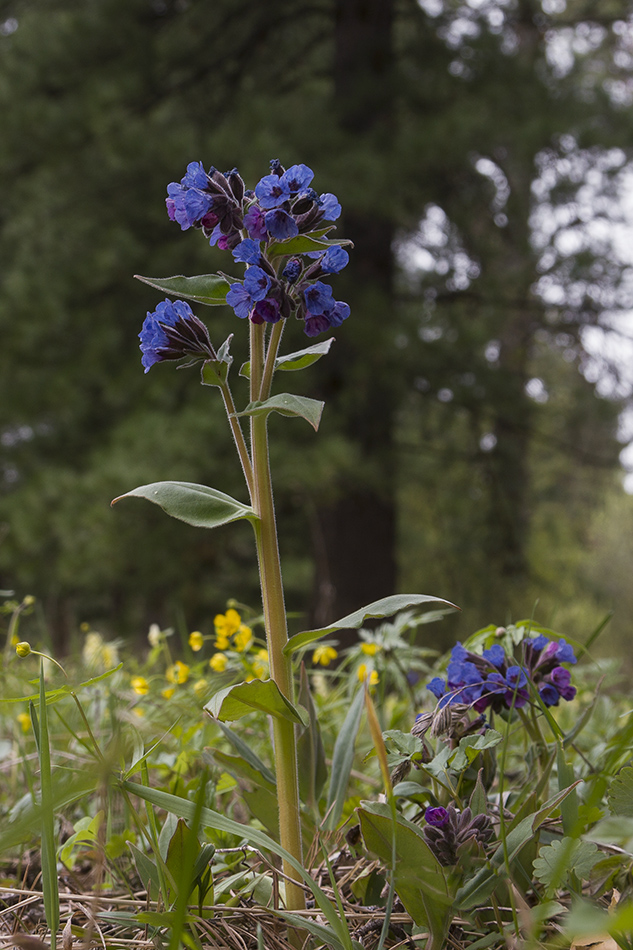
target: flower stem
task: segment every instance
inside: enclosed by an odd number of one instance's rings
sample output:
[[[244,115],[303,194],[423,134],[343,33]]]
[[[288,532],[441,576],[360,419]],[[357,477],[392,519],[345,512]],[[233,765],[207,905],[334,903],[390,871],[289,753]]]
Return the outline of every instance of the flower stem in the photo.
[[[248,450],[240,424],[236,414],[236,409],[230,389],[226,382],[224,385],[220,387],[225,408],[244,475],[247,485],[251,502],[253,502],[254,486],[253,474],[251,462]]]
[[[294,699],[291,660],[282,653],[288,639],[285,607],[268,450],[267,416],[251,416],[251,447],[254,485],[253,506],[259,518],[255,525],[255,531],[266,634],[272,679],[291,703]],[[273,718],[274,751],[279,813],[279,830],[281,845],[303,865],[297,759],[294,726],[289,720]],[[265,371],[264,366],[264,325],[251,324],[251,402],[266,395],[263,391],[265,384],[270,390],[275,354],[282,333],[273,328]],[[305,909],[305,900],[299,873],[284,861],[284,872],[288,879],[286,883],[286,905],[289,910]]]

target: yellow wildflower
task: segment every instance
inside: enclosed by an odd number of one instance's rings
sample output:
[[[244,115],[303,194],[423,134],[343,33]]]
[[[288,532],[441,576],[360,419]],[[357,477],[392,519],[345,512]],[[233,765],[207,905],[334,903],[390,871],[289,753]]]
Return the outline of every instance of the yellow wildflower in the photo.
[[[199,631],[194,631],[190,633],[188,642],[190,647],[192,651],[197,652],[201,650],[203,646],[204,640],[202,633]]]
[[[16,648],[16,653],[20,658],[24,658],[28,656],[32,652],[30,645],[27,641],[22,641],[17,643]]]
[[[32,606],[35,602],[35,597],[32,595],[26,595],[23,600],[23,606],[28,607],[28,606]]]
[[[208,681],[202,677],[201,679],[197,680],[193,687],[194,693],[198,698],[202,698],[206,694],[208,687]]]
[[[144,677],[140,676],[136,676],[131,678],[130,684],[132,689],[136,694],[141,696],[146,695],[149,691],[149,683]]]
[[[188,665],[179,660],[168,667],[165,674],[167,681],[173,684],[184,684],[189,678],[190,669]]]
[[[231,608],[226,611],[226,614],[219,614],[214,617],[214,622],[217,637],[229,638],[240,629],[241,617],[235,609]]]
[[[175,692],[174,686],[169,688],[164,688],[161,692],[162,697],[167,700],[171,699]]]
[[[26,733],[30,731],[31,725],[31,718],[29,714],[25,712],[21,712],[16,717],[19,724],[21,726],[22,732]]]
[[[132,711],[135,716],[139,718],[143,718],[145,715],[145,711],[140,707],[136,706]]]
[[[374,670],[369,671],[367,665],[363,663],[358,667],[357,674],[358,678],[361,683],[367,681],[369,686],[373,686],[377,684],[379,680],[378,673]]]
[[[377,652],[381,649],[380,645],[374,642],[361,644],[361,651],[366,655],[371,656],[375,656]]]
[[[319,645],[314,651],[312,657],[312,662],[315,664],[319,664],[323,666],[328,666],[333,660],[337,658],[338,654],[337,650],[331,646]]]
[[[90,624],[87,622],[82,622],[80,625],[80,629],[82,633],[88,633],[90,630]]]
[[[214,671],[219,673],[223,672],[227,668],[228,660],[225,654],[221,652],[218,652],[213,655],[209,661],[209,665]]]
[[[234,643],[235,649],[239,652],[245,652],[249,647],[253,640],[251,628],[244,624],[240,624],[234,638]]]
[[[262,649],[257,652],[256,657],[252,664],[252,669],[257,678],[263,679],[268,675],[269,669],[269,661],[268,650]]]
[[[104,643],[101,653],[101,661],[105,669],[110,669],[116,666],[119,661],[118,649],[114,643]]]

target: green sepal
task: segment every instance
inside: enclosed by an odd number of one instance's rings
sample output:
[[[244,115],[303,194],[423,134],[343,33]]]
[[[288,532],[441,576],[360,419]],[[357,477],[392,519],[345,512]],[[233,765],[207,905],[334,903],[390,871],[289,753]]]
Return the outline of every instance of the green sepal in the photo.
[[[272,242],[268,249],[268,253],[272,256],[291,255],[320,251],[326,252],[330,247],[348,245],[353,247],[353,242],[347,239],[331,240],[322,237],[317,239],[309,235],[301,235],[282,241],[278,241]]]
[[[267,680],[255,680],[230,686],[217,692],[204,707],[211,716],[222,721],[234,721],[255,710],[260,711],[279,719],[283,719],[307,727],[309,719],[306,712],[300,707],[295,706],[284,696],[275,682],[269,679]]]
[[[383,618],[422,604],[431,602],[442,603],[456,609],[460,609],[450,602],[444,599],[430,595],[408,594],[401,594],[383,598],[364,607],[325,627],[301,632],[290,638],[283,650],[284,655],[290,655],[297,650],[326,635],[331,634],[340,629],[359,629],[367,619]]]
[[[216,386],[221,387],[225,385],[230,367],[232,365],[233,359],[229,352],[230,344],[233,338],[231,333],[218,350],[216,356],[216,360],[207,360],[203,363],[201,371],[201,381],[203,385]]]
[[[297,396],[292,394],[282,393],[271,397],[267,400],[252,402],[242,411],[235,415],[240,416],[251,416],[268,415],[273,411],[285,416],[303,417],[317,431],[324,406],[324,402],[306,397]]]
[[[170,516],[196,527],[213,528],[243,519],[249,520],[253,523],[259,519],[252,508],[219,491],[202,485],[186,482],[164,481],[141,486],[114,499],[112,505],[125,498],[140,497],[160,506]]]
[[[306,348],[277,358],[274,365],[274,371],[280,370],[285,371],[296,371],[310,366],[324,355],[328,353],[331,346],[334,341],[334,337]],[[245,362],[241,367],[239,372],[240,376],[250,379],[250,362]]]
[[[209,306],[226,305],[226,298],[230,285],[226,279],[215,274],[209,274],[190,277],[186,277],[182,275],[177,275],[167,278],[153,278],[136,275],[134,276],[143,282],[172,296],[189,299],[201,304]]]

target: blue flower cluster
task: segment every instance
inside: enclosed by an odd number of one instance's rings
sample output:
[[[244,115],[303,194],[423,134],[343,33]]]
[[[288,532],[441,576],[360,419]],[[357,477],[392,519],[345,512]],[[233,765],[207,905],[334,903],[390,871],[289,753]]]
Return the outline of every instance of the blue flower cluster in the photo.
[[[244,280],[231,285],[226,299],[239,318],[248,318],[255,323],[275,323],[293,313],[304,321],[306,335],[313,336],[339,325],[350,315],[348,304],[334,300],[331,288],[319,278],[341,271],[348,261],[348,253],[338,244],[321,251],[309,251],[289,258],[276,254],[282,266],[274,266],[267,253],[274,242],[281,242],[303,235],[321,239],[341,214],[341,207],[335,196],[328,193],[320,195],[310,186],[315,173],[305,164],[294,165],[286,170],[277,160],[272,160],[270,173],[260,180],[253,191],[247,191],[237,169],[223,174],[212,167],[207,174],[200,162],[191,163],[180,183],[171,183],[168,187],[167,210],[171,219],[177,221],[183,230],[193,227],[201,228],[211,244],[231,251],[235,261],[246,264]]]
[[[347,251],[337,243],[327,244],[326,236],[341,213],[341,205],[332,193],[319,194],[310,186],[315,173],[302,163],[286,169],[276,160],[272,160],[269,174],[259,181],[253,191],[248,191],[236,168],[223,174],[212,166],[207,173],[201,162],[190,163],[182,181],[169,183],[166,204],[169,217],[184,229],[200,228],[211,245],[231,252],[235,261],[246,265],[244,278],[231,284],[226,299],[238,317],[256,323],[275,323],[293,314],[304,323],[304,331],[310,338],[339,326],[351,313],[348,304],[334,299],[331,287],[321,279],[342,271],[350,259]],[[156,327],[163,327],[165,312],[149,313],[140,336],[145,369],[164,359],[178,359],[171,348],[169,356],[164,340],[157,336],[158,345],[154,345]],[[284,254],[283,242],[300,237],[312,238],[305,250]],[[198,358],[208,358],[203,346]],[[179,356],[192,354],[183,350]]]
[[[560,700],[572,700],[577,691],[571,684],[571,673],[562,664],[576,664],[573,648],[564,640],[548,640],[543,634],[533,638],[525,638],[519,646],[523,661],[518,664],[513,656],[508,656],[500,644],[495,644],[480,655],[468,651],[460,642],[452,650],[446,680],[436,677],[426,686],[439,701],[440,708],[455,703],[471,705],[478,713],[490,708],[497,712],[504,708],[525,706],[529,699],[529,683],[533,684],[546,706],[557,706]]]

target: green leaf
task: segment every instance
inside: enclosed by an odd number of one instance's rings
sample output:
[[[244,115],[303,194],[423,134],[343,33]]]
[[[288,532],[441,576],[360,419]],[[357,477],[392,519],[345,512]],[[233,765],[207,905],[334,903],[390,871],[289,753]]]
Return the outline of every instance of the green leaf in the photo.
[[[350,773],[353,763],[356,737],[359,729],[361,716],[364,704],[364,693],[362,688],[357,691],[338,734],[334,747],[326,807],[327,817],[323,826],[327,830],[335,829],[341,816],[345,802]]]
[[[231,342],[233,338],[233,333],[228,337],[217,351],[217,359],[213,360],[207,360],[203,363],[201,371],[201,380],[203,385],[223,387],[226,382],[229,370],[233,362],[233,358],[230,354],[229,350]]]
[[[311,365],[323,356],[328,353],[335,338],[330,338],[307,348],[275,358],[274,371],[280,370],[285,371],[298,371]],[[240,375],[246,378],[250,379],[250,362],[245,362],[240,369]]]
[[[300,648],[322,637],[333,633],[340,629],[359,629],[367,619],[384,618],[409,608],[430,602],[442,603],[459,610],[455,605],[444,599],[430,595],[408,594],[401,594],[383,598],[364,607],[325,627],[302,632],[297,634],[290,638],[283,651],[285,655],[290,655]]]
[[[160,892],[160,878],[156,864],[133,844],[128,840],[127,845],[132,855],[141,881],[148,894],[149,900],[157,900]]]
[[[482,735],[472,735],[463,737],[460,741],[458,748],[454,751],[449,760],[450,767],[458,772],[462,771],[468,767],[477,757],[480,751],[494,747],[503,740],[503,736],[491,728]]]
[[[56,842],[54,818],[54,800],[45,683],[43,658],[40,658],[39,719],[39,736],[37,747],[40,769],[41,809],[41,866],[42,886],[45,914],[51,934],[51,941],[54,946],[59,926],[59,891],[58,887]]]
[[[429,928],[436,938],[444,934],[453,915],[453,894],[446,877],[445,872],[416,825],[399,816],[395,827],[396,847],[395,888],[407,911],[418,925]],[[388,806],[382,803],[365,803],[357,810],[364,842],[368,850],[377,855],[386,866],[391,865],[394,824]]]
[[[558,887],[566,883],[572,870],[580,881],[586,880],[595,864],[602,859],[602,854],[593,842],[582,841],[569,837],[565,837],[560,840],[554,840],[548,845],[540,849],[539,855],[533,862],[534,873],[537,879],[548,888],[548,892],[552,893]]]
[[[627,766],[621,770],[611,785],[608,796],[608,804],[612,813],[616,815],[628,817],[633,817],[633,767]]]
[[[209,274],[190,277],[186,277],[182,275],[178,275],[167,278],[150,278],[135,274],[135,278],[174,297],[190,299],[202,304],[210,306],[222,305],[226,303],[226,294],[231,286],[226,279],[215,274]]]
[[[196,527],[213,528],[239,520],[246,519],[254,523],[258,519],[253,509],[223,493],[203,485],[185,482],[165,481],[141,486],[114,499],[112,505],[125,498],[140,497],[160,506],[170,516]]]
[[[291,722],[305,726],[307,722],[307,714],[294,705],[283,695],[275,682],[269,679],[263,681],[259,680],[233,685],[217,692],[203,708],[212,716],[222,721],[233,721],[255,710],[261,711],[278,719],[285,719]]]
[[[277,855],[297,870],[314,895],[316,902],[329,923],[331,929],[343,946],[349,946],[349,936],[345,922],[341,920],[326,894],[313,879],[298,860],[272,838],[259,830],[245,825],[204,806],[201,810],[201,826],[237,835],[239,839],[245,839],[254,846]],[[156,806],[186,819],[193,818],[196,807],[194,803],[162,791],[148,788],[135,782],[125,781],[120,783],[123,789]]]
[[[268,249],[268,253],[273,256],[289,255],[293,255],[318,251],[327,251],[329,247],[348,245],[352,245],[351,241],[347,239],[335,240],[329,240],[325,238],[315,238],[308,235],[301,235],[282,241],[276,241],[271,243]]]
[[[300,687],[298,695],[298,703],[307,710],[309,721],[308,726],[297,740],[297,753],[299,772],[299,784],[301,800],[315,810],[327,778],[327,769],[325,755],[317,713],[312,698],[305,664],[302,663],[300,674]]]
[[[324,405],[322,401],[316,400],[306,397],[297,396],[292,394],[282,393],[271,397],[264,401],[252,402],[242,411],[235,415],[240,416],[251,416],[268,415],[272,412],[276,412],[282,415],[300,417],[308,421],[316,431],[319,425]]]
[[[216,723],[222,731],[225,736],[246,763],[262,776],[263,780],[273,786],[277,783],[275,776],[271,771],[261,760],[247,743],[224,723],[218,719]],[[216,755],[215,749],[211,754]]]

